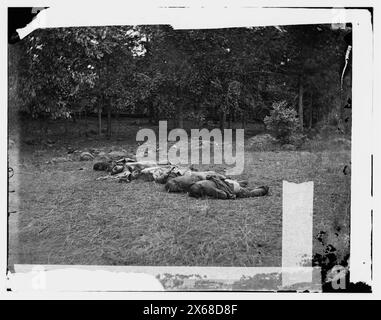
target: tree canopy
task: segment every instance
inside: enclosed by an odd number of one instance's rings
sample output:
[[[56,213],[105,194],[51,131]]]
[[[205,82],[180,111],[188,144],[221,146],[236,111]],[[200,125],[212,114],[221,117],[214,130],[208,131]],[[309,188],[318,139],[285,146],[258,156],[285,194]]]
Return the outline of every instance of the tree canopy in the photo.
[[[36,30],[21,42],[22,58],[18,66],[19,82],[21,86],[22,110],[33,117],[68,118],[79,112],[107,114],[109,119],[115,113],[144,114],[153,122],[163,119],[172,119],[182,128],[184,119],[197,120],[201,126],[205,120],[219,120],[221,127],[239,121],[244,125],[249,121],[262,121],[269,115],[274,102],[284,101],[297,111],[299,123],[302,127],[311,128],[330,113],[339,111],[341,107],[340,92],[340,75],[346,48],[345,38],[346,30],[333,30],[326,25],[287,26],[184,30],[176,30],[167,25],[139,26],[65,28]],[[346,86],[345,96],[350,93],[350,86]],[[111,124],[107,134],[111,134]]]

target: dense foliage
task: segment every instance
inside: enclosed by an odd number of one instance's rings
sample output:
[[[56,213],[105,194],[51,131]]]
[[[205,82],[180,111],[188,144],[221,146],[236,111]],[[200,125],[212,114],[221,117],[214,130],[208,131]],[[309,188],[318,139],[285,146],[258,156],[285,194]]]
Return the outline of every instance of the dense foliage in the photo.
[[[290,143],[290,140],[294,134],[300,132],[300,128],[297,116],[297,112],[292,108],[288,107],[286,101],[283,101],[279,103],[274,103],[270,112],[270,115],[265,117],[264,121],[268,130],[270,130],[275,138],[284,143]]]
[[[200,126],[209,121],[219,121],[221,127],[231,126],[232,122],[240,122],[244,128],[248,121],[263,121],[265,117],[281,111],[273,107],[284,105],[276,103],[284,100],[293,111],[301,128],[311,128],[334,110],[339,110],[343,100],[342,96],[350,96],[350,86],[346,86],[346,91],[340,96],[340,75],[346,47],[343,38],[347,30],[333,30],[327,25],[233,28],[210,30],[174,30],[169,25],[151,26],[95,27],[48,29],[35,31],[18,44],[22,59],[18,65],[18,78],[21,100],[20,109],[33,117],[52,118],[74,118],[77,113],[98,113],[100,120],[102,113],[108,115],[108,135],[111,135],[111,116],[121,113],[146,115],[153,123],[163,119],[172,119],[182,128],[184,119],[194,120]]]

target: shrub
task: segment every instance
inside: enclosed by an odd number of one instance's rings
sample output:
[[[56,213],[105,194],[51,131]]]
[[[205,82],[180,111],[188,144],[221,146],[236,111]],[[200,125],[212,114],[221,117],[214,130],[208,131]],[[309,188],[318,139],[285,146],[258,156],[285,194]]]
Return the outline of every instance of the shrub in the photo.
[[[299,148],[308,140],[306,135],[301,132],[295,132],[291,134],[289,138],[290,143],[298,148]]]
[[[189,120],[193,122],[195,122],[199,125],[204,124],[206,121],[206,115],[202,112],[201,111],[197,112],[189,110],[190,111],[187,111],[183,112],[184,116],[184,119]]]
[[[276,149],[276,142],[277,142],[275,138],[269,134],[260,134],[250,138],[248,141],[248,146],[250,150],[257,151],[271,151]]]
[[[271,132],[277,140],[284,144],[292,143],[292,136],[296,134],[299,130],[299,124],[296,111],[292,108],[289,108],[286,101],[282,101],[280,102],[273,103],[272,108],[270,115],[265,117],[264,121],[267,129]]]
[[[334,111],[329,112],[327,116],[326,115],[325,123],[330,126],[335,126],[336,128],[339,124],[340,122],[339,118],[340,119],[339,115],[338,115],[336,110],[332,110]]]
[[[328,139],[337,135],[338,133],[338,127],[336,126],[331,125],[327,124],[322,124],[320,128],[320,134],[324,139]]]
[[[340,121],[340,116],[338,115],[336,110],[335,109],[331,111],[318,123],[317,123],[315,127],[321,136],[325,139],[329,139],[336,136],[342,136],[343,134],[348,138],[350,139],[351,134],[350,125],[342,121]]]

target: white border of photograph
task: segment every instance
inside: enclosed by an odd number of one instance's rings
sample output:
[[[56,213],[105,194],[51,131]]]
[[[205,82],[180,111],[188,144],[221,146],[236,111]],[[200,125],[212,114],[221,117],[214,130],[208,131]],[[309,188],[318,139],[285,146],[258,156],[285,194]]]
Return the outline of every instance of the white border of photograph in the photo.
[[[352,147],[351,222],[350,274],[352,282],[362,281],[373,286],[371,271],[371,215],[372,203],[371,194],[370,158],[372,151],[372,124],[376,121],[373,117],[373,98],[379,98],[379,93],[373,91],[373,60],[375,56],[373,52],[373,34],[369,11],[357,9],[337,9],[257,8],[261,6],[289,6],[296,7],[317,6],[321,7],[342,6],[359,6],[354,1],[321,1],[309,5],[301,1],[261,1],[239,2],[221,1],[192,1],[187,8],[169,8],[164,6],[185,4],[179,1],[151,2],[108,1],[107,5],[99,1],[83,1],[79,4],[73,1],[5,1],[0,20],[3,25],[2,32],[3,39],[7,38],[7,6],[50,6],[50,14],[45,13],[37,23],[37,27],[44,27],[112,25],[169,24],[176,28],[206,28],[308,24],[353,23],[353,68]],[[3,108],[7,110],[7,80],[6,68],[7,62],[7,45],[1,45],[1,96]],[[148,298],[173,299],[192,298],[192,293],[156,294],[147,292],[143,297]],[[6,219],[7,187],[4,183],[1,195],[3,209],[1,225],[6,231]],[[1,129],[2,139],[2,147],[7,148],[7,111],[6,110]],[[1,174],[2,181],[7,181],[5,170],[7,160],[4,152],[1,162],[2,166]],[[254,298],[249,292],[237,294],[234,298],[247,299]],[[197,293],[193,298],[210,298],[217,294]],[[143,293],[133,294],[124,293],[119,297],[141,298]],[[232,299],[232,293],[218,295],[218,299]],[[91,294],[92,298],[109,298],[108,294]],[[2,232],[2,244],[7,243],[6,232]],[[6,257],[6,249],[2,246],[1,256]],[[44,297],[44,293],[38,293],[32,297]],[[88,296],[88,294],[77,293],[79,298]],[[88,6],[92,6],[91,15],[87,10]],[[1,267],[5,270],[2,258]],[[116,299],[119,294],[112,294]],[[368,6],[375,5],[369,1]],[[56,297],[64,297],[61,293]],[[381,126],[375,126],[376,131]],[[287,298],[287,293],[281,297]],[[25,297],[31,297],[30,293]],[[367,4],[363,1],[362,6]],[[261,297],[270,298],[266,295]],[[120,8],[116,9],[117,4]]]

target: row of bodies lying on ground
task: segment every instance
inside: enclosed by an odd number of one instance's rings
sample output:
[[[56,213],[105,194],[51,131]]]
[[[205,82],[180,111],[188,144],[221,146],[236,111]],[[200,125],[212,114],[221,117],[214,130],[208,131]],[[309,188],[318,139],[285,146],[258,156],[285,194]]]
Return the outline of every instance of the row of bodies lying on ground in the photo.
[[[269,190],[269,186],[262,186],[254,188],[249,188],[247,180],[237,181],[214,171],[197,171],[192,167],[183,167],[167,163],[158,163],[154,161],[137,161],[131,158],[124,158],[114,161],[96,162],[92,168],[97,171],[106,171],[110,173],[106,176],[98,177],[97,180],[101,180],[112,179],[121,182],[130,182],[133,180],[141,179],[147,181],[154,181],[161,184],[165,184],[165,189],[169,192],[181,192],[188,193],[191,197],[204,198],[208,197],[220,199],[226,199],[245,198],[263,196],[267,195]]]

